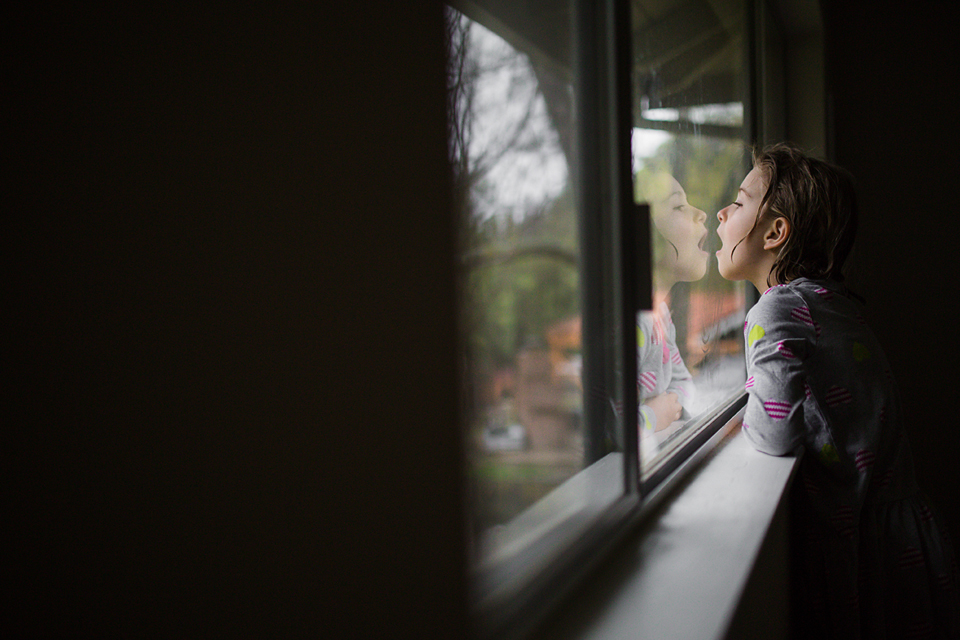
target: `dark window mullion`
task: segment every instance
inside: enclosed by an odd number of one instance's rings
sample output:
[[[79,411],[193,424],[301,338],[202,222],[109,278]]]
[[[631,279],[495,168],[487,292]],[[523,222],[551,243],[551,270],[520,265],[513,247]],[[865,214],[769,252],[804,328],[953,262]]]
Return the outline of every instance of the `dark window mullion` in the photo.
[[[651,304],[649,251],[638,250],[638,233],[642,233],[643,211],[634,206],[631,147],[632,111],[630,6],[627,0],[607,0],[604,12],[606,20],[608,103],[607,114],[610,162],[609,174],[611,207],[616,220],[617,269],[615,277],[619,287],[617,314],[620,330],[616,332],[620,340],[621,395],[623,403],[624,485],[626,493],[637,493],[639,485],[638,413],[636,315],[639,308],[649,308]]]

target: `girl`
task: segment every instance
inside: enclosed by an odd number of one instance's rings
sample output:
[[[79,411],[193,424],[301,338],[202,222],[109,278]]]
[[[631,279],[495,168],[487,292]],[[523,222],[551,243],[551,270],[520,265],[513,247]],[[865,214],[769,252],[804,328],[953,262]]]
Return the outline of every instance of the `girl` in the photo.
[[[761,452],[780,456],[802,448],[799,477],[792,490],[791,501],[796,558],[795,589],[798,599],[794,623],[801,638],[960,638],[957,567],[943,528],[916,487],[897,391],[882,349],[863,321],[840,273],[852,246],[857,224],[857,206],[849,174],[782,144],[754,155],[754,166],[741,184],[736,201],[718,213],[721,249],[717,252],[719,271],[726,279],[751,281],[762,294],[745,322],[748,402],[741,432]]]

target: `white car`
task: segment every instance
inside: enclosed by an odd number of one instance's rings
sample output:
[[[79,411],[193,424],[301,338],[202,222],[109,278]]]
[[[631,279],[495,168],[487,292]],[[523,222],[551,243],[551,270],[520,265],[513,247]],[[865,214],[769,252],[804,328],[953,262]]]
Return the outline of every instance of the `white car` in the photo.
[[[509,425],[490,425],[484,430],[483,437],[483,443],[486,450],[491,451],[511,451],[522,450],[526,448],[526,434],[525,429],[522,425],[514,423]]]

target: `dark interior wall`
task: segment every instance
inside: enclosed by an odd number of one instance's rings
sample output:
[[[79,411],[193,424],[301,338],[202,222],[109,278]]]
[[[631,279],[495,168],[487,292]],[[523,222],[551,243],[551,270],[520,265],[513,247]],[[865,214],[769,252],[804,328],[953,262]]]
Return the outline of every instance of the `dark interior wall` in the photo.
[[[14,377],[4,414],[5,452],[11,459],[5,527],[12,537],[4,572],[9,589],[5,635],[118,637],[436,637],[438,631],[463,636],[465,590],[455,378],[453,249],[446,171],[440,10],[434,3],[315,3],[173,8],[136,3],[98,10],[37,5],[7,17],[15,33],[5,67],[4,107],[7,196],[4,239],[9,265],[5,314],[14,324],[4,341],[6,368]]]
[[[956,214],[959,130],[958,122],[957,7],[947,1],[869,2],[862,0],[824,0],[828,95],[832,101],[834,158],[856,176],[861,208],[861,229],[851,266],[851,286],[867,299],[866,316],[885,346],[900,387],[921,484],[946,517],[953,540],[960,540],[960,504],[957,499],[960,470],[955,458],[960,448],[960,419],[953,403],[960,383],[960,344],[956,339],[957,263],[960,216]]]

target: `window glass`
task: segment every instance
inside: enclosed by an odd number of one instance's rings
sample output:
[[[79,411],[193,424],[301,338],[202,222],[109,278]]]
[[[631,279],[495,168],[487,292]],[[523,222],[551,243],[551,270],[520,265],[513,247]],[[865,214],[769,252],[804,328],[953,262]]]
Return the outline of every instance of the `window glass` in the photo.
[[[739,176],[744,173],[746,132],[744,108],[747,82],[744,40],[745,9],[742,0],[695,0],[688,2],[641,0],[632,2],[633,167],[635,200],[650,205],[654,308],[637,315],[637,336],[641,439],[641,473],[648,479],[705,421],[712,411],[743,389],[744,371],[742,326],[745,313],[744,287],[722,279],[717,271],[717,212],[735,199]]]
[[[518,553],[569,521],[571,515],[602,507],[622,494],[624,484],[616,472],[601,478],[580,478],[578,490],[566,490],[561,500],[549,494],[593,462],[586,452],[582,379],[580,244],[573,157],[575,131],[569,14],[566,2],[547,3],[528,14],[516,3],[488,3],[500,11],[495,16],[472,4],[462,13],[452,9],[447,12],[450,151],[459,216],[463,388],[470,487],[471,542],[478,567]]]
[[[567,2],[518,3],[501,0],[472,0],[447,10],[449,146],[458,222],[463,416],[468,463],[470,541],[480,594],[496,594],[497,605],[510,602],[510,590],[551,562],[543,541],[558,536],[574,539],[627,493],[638,500],[631,456],[639,452],[641,481],[653,485],[714,423],[719,410],[744,391],[742,328],[746,304],[744,287],[723,280],[716,271],[716,212],[732,200],[745,168],[748,109],[743,0],[633,0],[629,1],[630,77],[632,122],[617,139],[631,138],[634,200],[650,207],[650,263],[637,266],[638,277],[651,281],[654,295],[652,309],[620,315],[626,284],[618,252],[618,223],[610,183],[601,184],[609,157],[594,160],[598,170],[590,173],[579,131],[599,139],[608,135],[613,118],[601,70],[588,89],[578,87],[572,62],[573,12]],[[637,334],[638,446],[624,446],[624,400],[632,354],[625,354],[623,329]],[[493,569],[515,559],[506,575]],[[594,45],[606,45],[609,34],[600,33]],[[598,106],[593,112],[582,104],[595,97]],[[576,113],[595,115],[578,123]]]

